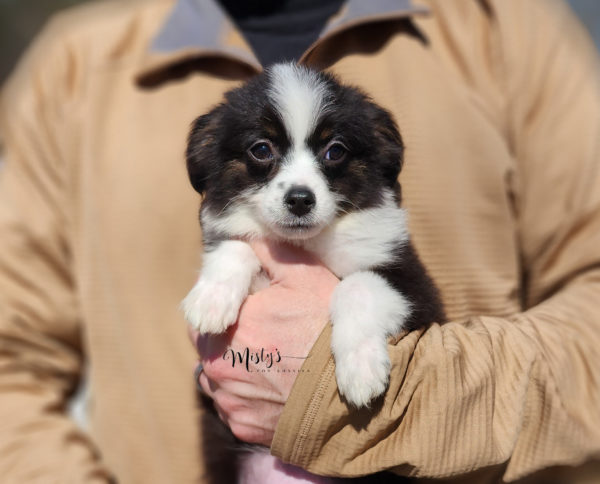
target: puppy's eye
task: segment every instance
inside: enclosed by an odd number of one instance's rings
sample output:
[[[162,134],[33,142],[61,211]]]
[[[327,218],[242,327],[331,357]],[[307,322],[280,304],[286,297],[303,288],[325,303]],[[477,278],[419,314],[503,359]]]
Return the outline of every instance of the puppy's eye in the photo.
[[[259,141],[253,145],[248,151],[249,155],[256,161],[260,162],[264,162],[271,161],[274,157],[272,148],[271,148],[270,144],[264,141]]]
[[[345,159],[348,152],[347,148],[340,142],[332,142],[326,149],[324,157],[325,162],[330,165],[335,165],[342,162]]]

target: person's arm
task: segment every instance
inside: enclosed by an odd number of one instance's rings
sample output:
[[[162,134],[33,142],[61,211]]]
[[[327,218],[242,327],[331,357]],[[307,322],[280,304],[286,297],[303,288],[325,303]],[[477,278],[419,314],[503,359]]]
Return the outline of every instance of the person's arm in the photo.
[[[69,71],[69,54],[60,50],[51,27],[42,34],[3,90],[0,108],[0,124],[5,150],[0,171],[0,474],[2,482],[79,483],[104,483],[111,482],[92,443],[67,416],[68,401],[77,386],[82,367],[81,329],[70,239],[73,208],[68,204],[72,188],[61,140],[74,134],[68,130],[72,100],[69,95],[75,73]]]
[[[278,425],[272,444],[272,454],[315,473],[353,475],[389,468],[404,474],[436,477],[451,476],[499,464],[507,464],[503,479],[510,480],[552,465],[575,465],[600,454],[600,209],[600,79],[597,56],[588,36],[562,2],[500,0],[491,4],[501,40],[503,84],[505,89],[509,144],[517,161],[516,218],[525,275],[526,312],[507,318],[476,316],[465,322],[452,322],[410,335],[389,347],[393,366],[390,387],[383,402],[375,407],[372,415],[349,411],[338,397],[329,349],[329,329],[322,334],[292,391]]]

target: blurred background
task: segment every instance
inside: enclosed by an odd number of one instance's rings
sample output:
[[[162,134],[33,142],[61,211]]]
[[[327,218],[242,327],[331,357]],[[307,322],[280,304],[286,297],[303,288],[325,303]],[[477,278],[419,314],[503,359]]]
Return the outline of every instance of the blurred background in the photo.
[[[0,85],[12,69],[26,46],[40,29],[51,14],[57,10],[91,0],[0,0]],[[586,25],[594,38],[596,44],[600,49],[600,0],[569,0],[570,4]]]

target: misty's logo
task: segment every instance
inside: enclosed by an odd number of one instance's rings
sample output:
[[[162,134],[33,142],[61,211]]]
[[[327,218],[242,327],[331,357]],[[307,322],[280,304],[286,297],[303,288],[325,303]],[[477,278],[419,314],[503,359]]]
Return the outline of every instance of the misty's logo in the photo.
[[[227,361],[231,361],[232,367],[241,366],[245,368],[247,372],[256,371],[270,371],[276,364],[281,362],[283,358],[305,359],[308,357],[283,356],[276,347],[273,351],[269,351],[264,348],[257,350],[252,350],[247,347],[241,351],[237,351],[232,348],[228,348],[224,353],[222,358]],[[301,371],[299,370],[292,370],[281,368],[275,368],[279,371]]]

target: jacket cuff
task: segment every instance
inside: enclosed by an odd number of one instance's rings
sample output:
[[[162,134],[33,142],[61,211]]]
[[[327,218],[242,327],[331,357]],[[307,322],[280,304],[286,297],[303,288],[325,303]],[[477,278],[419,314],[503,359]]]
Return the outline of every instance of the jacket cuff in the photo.
[[[323,436],[311,434],[311,428],[316,421],[322,407],[326,408],[337,395],[337,389],[334,376],[335,368],[331,349],[331,325],[327,324],[321,333],[301,368],[285,405],[277,426],[271,447],[271,453],[283,461],[304,468],[310,463],[311,450],[320,447],[314,439],[322,440]]]

